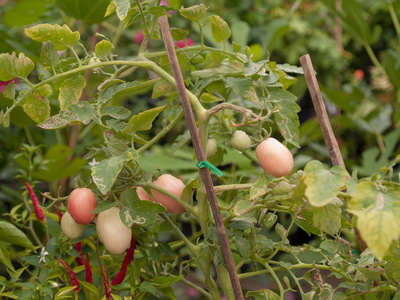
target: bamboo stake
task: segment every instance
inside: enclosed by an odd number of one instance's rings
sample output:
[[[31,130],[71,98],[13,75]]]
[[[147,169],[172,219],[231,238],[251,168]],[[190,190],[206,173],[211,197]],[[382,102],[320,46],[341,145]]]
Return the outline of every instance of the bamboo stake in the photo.
[[[193,145],[197,156],[198,162],[206,161],[206,157],[204,153],[192,110],[186,90],[176,53],[169,25],[167,16],[165,15],[158,19],[169,60],[176,83],[177,89],[181,102],[192,140]],[[221,244],[223,254],[227,267],[231,281],[234,293],[236,299],[240,300],[244,299],[230,248],[229,242],[221,214],[219,210],[218,204],[211,177],[208,168],[201,168],[200,171],[205,184],[207,194],[215,221]]]
[[[319,87],[318,83],[312,63],[309,54],[300,57],[300,60],[308,87],[323,135],[324,139],[330,155],[331,159],[333,165],[338,165],[345,169],[346,169],[340,149],[332,129],[326,110]],[[362,253],[367,247],[366,242],[362,238],[357,228],[355,226],[355,232],[360,250]]]

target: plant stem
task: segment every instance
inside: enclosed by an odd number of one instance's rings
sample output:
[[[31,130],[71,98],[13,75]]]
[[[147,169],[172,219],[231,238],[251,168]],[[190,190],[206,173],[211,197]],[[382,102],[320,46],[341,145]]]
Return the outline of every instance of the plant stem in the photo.
[[[226,185],[214,186],[214,189],[217,194],[226,191],[236,190],[243,189],[249,189],[253,187],[254,183],[250,183],[246,184],[236,184]]]
[[[393,7],[392,1],[391,0],[387,0],[389,10],[395,29],[396,33],[398,37],[399,40],[400,38],[400,24],[395,11]]]
[[[199,292],[208,299],[213,300],[213,299],[210,293],[209,293],[205,290],[197,285],[184,278],[182,278],[181,281],[187,285],[193,288]]]

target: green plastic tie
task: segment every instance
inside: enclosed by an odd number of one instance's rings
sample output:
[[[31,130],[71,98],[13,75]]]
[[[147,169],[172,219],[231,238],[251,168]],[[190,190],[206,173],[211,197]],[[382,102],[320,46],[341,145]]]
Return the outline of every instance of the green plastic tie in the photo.
[[[218,176],[219,177],[223,176],[223,174],[219,169],[209,162],[207,161],[202,161],[196,164],[196,166],[200,168],[204,168],[206,167],[210,169],[211,171],[215,172]]]

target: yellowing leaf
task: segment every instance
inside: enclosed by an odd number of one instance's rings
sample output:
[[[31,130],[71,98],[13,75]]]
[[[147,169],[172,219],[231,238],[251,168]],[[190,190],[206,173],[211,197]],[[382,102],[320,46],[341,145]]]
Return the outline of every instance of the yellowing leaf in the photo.
[[[13,79],[17,77],[22,78],[26,78],[34,68],[34,63],[26,56],[22,53],[19,53],[18,58],[15,52],[11,54],[6,53],[0,54],[0,81],[8,81]]]
[[[378,259],[382,259],[385,255],[393,241],[398,240],[400,236],[400,192],[382,187],[377,187],[373,182],[362,182],[357,185],[355,193],[353,197],[347,204],[349,212],[357,216],[357,226],[363,238],[371,250]]]
[[[46,98],[51,95],[52,91],[49,85],[46,84],[37,89],[30,93],[25,97],[24,104],[22,105],[23,109],[28,116],[33,120],[38,123],[42,122],[50,117],[50,107],[49,100]]]
[[[86,81],[84,76],[80,75],[76,78],[67,78],[67,79],[63,81],[62,85],[60,87],[60,91],[58,99],[60,103],[60,108],[61,110],[65,110],[69,108],[72,104],[74,104],[78,103],[83,89],[86,85]]]
[[[211,17],[212,31],[212,33],[213,37],[216,42],[223,42],[223,41],[228,39],[231,35],[231,31],[228,24],[220,17],[216,15],[215,15]]]
[[[25,29],[25,34],[32,39],[36,41],[44,43],[49,41],[53,42],[57,50],[60,51],[72,46],[78,43],[80,39],[80,35],[78,31],[72,32],[70,28],[66,25],[61,26],[57,24],[52,25],[50,24],[41,24]]]
[[[329,204],[335,199],[338,194],[344,187],[348,178],[350,177],[347,171],[338,166],[333,167],[329,170],[325,169],[322,163],[318,161],[310,161],[306,166],[304,170],[304,182],[306,185],[305,195],[311,205],[317,207],[321,207]]]

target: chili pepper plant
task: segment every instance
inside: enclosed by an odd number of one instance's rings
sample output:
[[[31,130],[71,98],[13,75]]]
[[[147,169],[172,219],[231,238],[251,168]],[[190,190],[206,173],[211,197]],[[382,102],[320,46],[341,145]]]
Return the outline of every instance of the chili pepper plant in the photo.
[[[398,158],[370,177],[360,178],[340,167],[313,160],[300,169],[291,155],[300,148],[299,122],[297,98],[288,90],[304,72],[300,67],[265,58],[254,61],[250,47],[236,43],[229,24],[202,4],[177,9],[156,1],[117,1],[106,2],[101,21],[92,21],[94,33],[89,39],[81,23],[55,24],[43,23],[25,27],[25,34],[38,49],[37,53],[18,51],[0,54],[0,81],[9,82],[2,95],[9,105],[0,112],[0,123],[6,128],[13,128],[17,112],[23,111],[36,125],[37,129],[53,136],[54,145],[36,145],[31,137],[14,159],[20,167],[21,201],[0,219],[1,299],[236,299],[222,251],[232,252],[237,276],[245,299],[367,299],[387,299],[398,297],[400,214],[400,190],[395,172]],[[171,69],[160,33],[158,18],[167,14],[172,25],[171,33],[177,43],[176,52],[203,149],[207,156],[205,165],[216,168],[211,178],[231,249],[221,249],[219,235],[196,158]],[[68,205],[70,192],[80,188],[89,189],[96,197],[95,209],[86,213],[95,214],[82,224],[73,214],[85,214],[85,198],[80,199],[72,214]],[[68,210],[69,237],[84,227],[78,238],[68,238],[59,223]],[[355,225],[369,248],[360,250],[354,230]],[[118,43],[134,30],[130,45],[123,48]],[[126,230],[128,234],[119,240],[120,232]],[[117,223],[125,230],[113,230]]]

